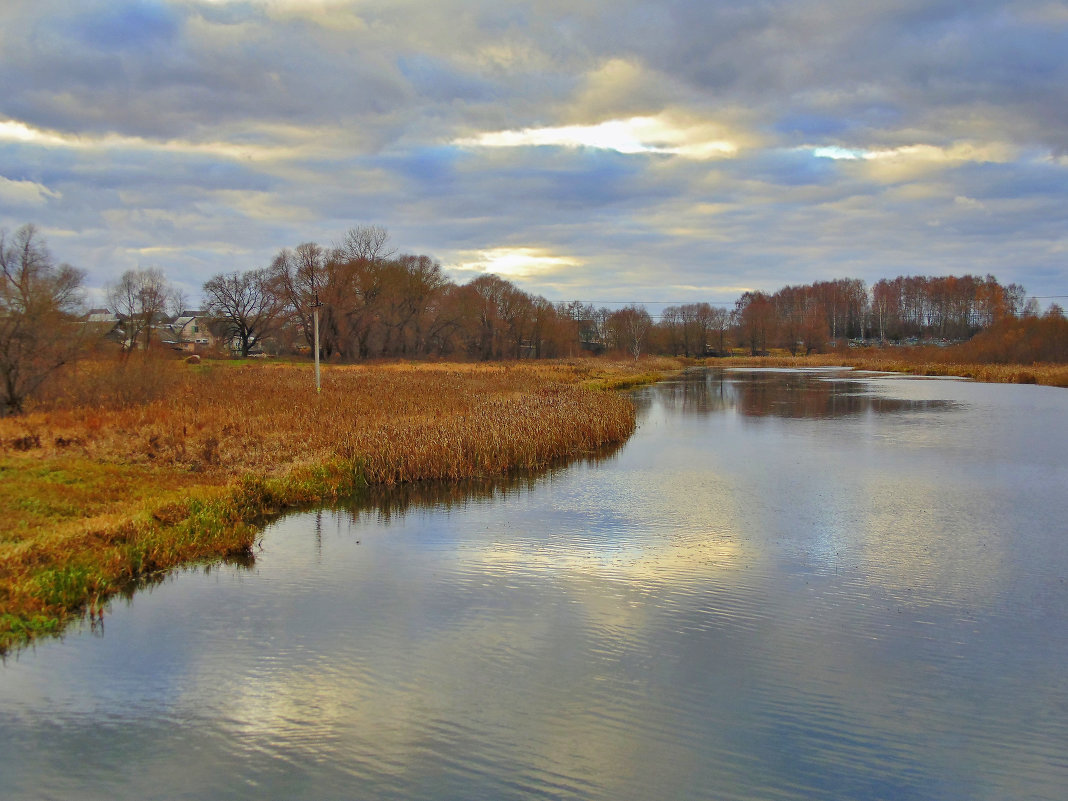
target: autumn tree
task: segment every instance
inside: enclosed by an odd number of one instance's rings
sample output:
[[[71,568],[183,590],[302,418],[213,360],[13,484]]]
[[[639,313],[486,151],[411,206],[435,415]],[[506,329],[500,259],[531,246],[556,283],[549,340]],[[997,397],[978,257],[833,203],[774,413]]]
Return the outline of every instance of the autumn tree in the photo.
[[[537,296],[533,298],[533,310],[531,340],[534,349],[533,358],[551,358],[574,355],[579,346],[579,328],[577,323],[567,315],[563,313],[552,303],[543,297]]]
[[[463,351],[465,347],[464,333],[469,307],[465,302],[467,289],[448,282],[440,290],[431,297],[426,313],[427,321],[424,328],[424,347],[427,355],[445,356]]]
[[[0,417],[22,412],[25,401],[58,369],[76,357],[81,344],[74,318],[81,309],[83,273],[67,264],[55,264],[49,250],[32,225],[24,225],[9,239],[5,232],[0,232],[0,369]]]
[[[613,330],[615,340],[618,346],[626,350],[637,360],[645,346],[648,335],[653,325],[652,317],[644,307],[632,304],[612,313],[608,321],[608,327]]]
[[[378,319],[382,327],[381,351],[383,355],[404,356],[423,355],[426,351],[426,332],[434,327],[433,316],[439,308],[435,301],[448,282],[439,264],[428,256],[403,255],[383,262],[381,272],[381,291]]]
[[[508,346],[507,355],[519,359],[523,354],[524,344],[528,342],[533,329],[534,305],[532,297],[509,282],[504,282],[508,285],[501,294],[499,302],[499,316],[504,325],[505,340]]]
[[[514,287],[507,281],[493,274],[483,274],[466,284],[472,305],[474,328],[469,344],[469,349],[472,354],[483,360],[502,358],[507,327],[502,317],[502,310],[507,295]]]
[[[766,354],[770,342],[774,341],[777,325],[775,308],[770,296],[763,292],[746,291],[736,302],[734,313],[741,343],[748,345],[752,356]]]
[[[825,311],[817,290],[810,286],[789,286],[780,290],[772,297],[777,317],[777,331],[779,344],[787,349],[794,355],[822,349],[827,337],[828,325]]]
[[[1053,303],[1044,314],[1025,314],[1018,317],[1010,315],[1005,316],[964,344],[957,346],[957,352],[962,360],[986,363],[1009,363],[1028,364],[1039,362],[1063,364],[1068,362],[1068,322],[1061,307]]]
[[[276,284],[267,270],[250,270],[217,275],[204,284],[203,289],[208,314],[224,322],[229,336],[240,343],[240,356],[247,357],[251,348],[266,336],[276,324],[280,316],[282,305],[276,291]]]
[[[869,317],[869,296],[864,282],[858,279],[838,279],[816,283],[803,287],[807,303],[814,301],[820,305],[829,330],[823,338],[830,337],[833,341],[843,337],[859,338],[864,336]]]

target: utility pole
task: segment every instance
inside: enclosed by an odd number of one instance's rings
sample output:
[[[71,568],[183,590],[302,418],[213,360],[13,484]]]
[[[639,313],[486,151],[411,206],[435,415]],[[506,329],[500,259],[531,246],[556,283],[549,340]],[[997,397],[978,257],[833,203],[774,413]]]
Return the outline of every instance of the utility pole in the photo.
[[[319,299],[318,293],[316,291],[314,302],[312,305],[313,311],[314,348],[315,382],[317,394],[321,392],[320,371],[320,354],[319,331],[319,310],[323,305]]]

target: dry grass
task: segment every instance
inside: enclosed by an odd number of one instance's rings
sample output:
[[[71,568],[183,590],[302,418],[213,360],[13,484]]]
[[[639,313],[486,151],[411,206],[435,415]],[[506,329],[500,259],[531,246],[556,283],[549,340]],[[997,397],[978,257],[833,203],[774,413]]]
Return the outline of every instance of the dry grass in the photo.
[[[858,369],[931,376],[955,376],[993,383],[1038,384],[1068,388],[1068,364],[992,364],[966,363],[942,360],[938,352],[932,353],[930,349],[917,349],[911,352],[905,349],[889,350],[869,350],[850,352],[841,355],[825,354],[804,356],[738,357],[709,362],[715,366],[742,366],[787,367],[840,366]]]
[[[315,392],[309,367],[258,364],[154,367],[152,400],[140,403],[119,392],[87,405],[84,397],[21,417],[0,420],[0,648],[61,628],[64,622],[149,573],[195,560],[248,553],[258,524],[285,506],[340,497],[362,485],[460,479],[542,468],[565,456],[582,454],[627,437],[634,427],[634,408],[626,398],[599,389],[649,381],[681,365],[672,359],[639,362],[572,361],[489,364],[392,364],[325,368],[321,395]]]

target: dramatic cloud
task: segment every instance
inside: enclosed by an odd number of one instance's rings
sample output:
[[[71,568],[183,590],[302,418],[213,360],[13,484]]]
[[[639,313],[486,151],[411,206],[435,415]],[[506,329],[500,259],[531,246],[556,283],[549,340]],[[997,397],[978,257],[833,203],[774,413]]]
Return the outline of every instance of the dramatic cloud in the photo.
[[[131,266],[159,266],[193,293],[214,273],[266,265],[278,249],[311,240],[329,244],[359,222],[385,225],[400,249],[430,254],[461,281],[490,270],[550,299],[732,300],[739,291],[845,276],[874,280],[899,274],[992,273],[1040,295],[1068,294],[1064,263],[1068,240],[1068,7],[1063,2],[966,0],[784,0],[761,3],[513,0],[89,0],[43,0],[0,6],[0,228],[35,221],[59,258],[84,268],[100,287]]]

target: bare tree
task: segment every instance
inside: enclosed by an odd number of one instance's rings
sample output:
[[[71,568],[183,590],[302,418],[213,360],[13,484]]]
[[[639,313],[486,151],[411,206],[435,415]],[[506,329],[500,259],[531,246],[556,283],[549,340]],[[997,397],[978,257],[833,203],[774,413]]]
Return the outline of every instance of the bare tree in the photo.
[[[313,340],[312,327],[314,304],[327,285],[327,260],[325,251],[315,243],[307,242],[292,250],[287,248],[280,251],[271,264],[270,272],[275,294],[286,304],[289,312],[298,323],[306,341],[310,346]]]
[[[123,321],[125,332],[124,348],[132,351],[143,334],[145,350],[150,346],[152,331],[159,317],[166,311],[172,290],[162,272],[156,268],[127,270],[115,285],[108,288],[108,302],[112,309]]]
[[[74,319],[82,304],[81,288],[84,277],[82,272],[66,264],[56,265],[44,242],[38,236],[33,225],[24,225],[8,240],[5,232],[0,232],[0,383],[0,416],[21,413],[26,398],[32,395],[51,374],[77,356],[82,344]]]
[[[180,287],[174,286],[171,290],[167,305],[167,309],[171,316],[176,318],[183,316],[186,310],[190,309],[189,297],[187,292]]]
[[[251,270],[241,273],[219,274],[205,283],[203,289],[206,300],[206,310],[208,314],[225,321],[230,335],[240,341],[241,357],[247,357],[250,349],[268,333],[279,319],[282,307],[282,303],[275,291],[269,270]]]
[[[352,260],[364,260],[373,263],[391,258],[396,251],[388,248],[388,244],[390,236],[386,228],[378,225],[360,225],[350,229],[346,234],[344,241],[336,248],[343,257]]]

